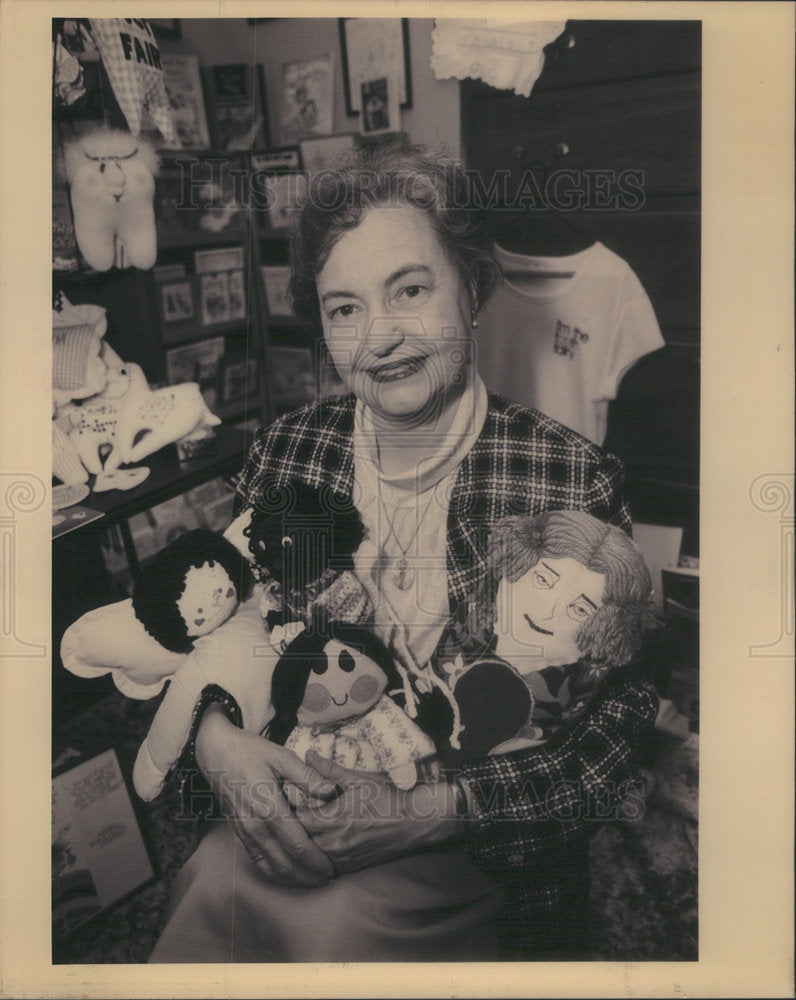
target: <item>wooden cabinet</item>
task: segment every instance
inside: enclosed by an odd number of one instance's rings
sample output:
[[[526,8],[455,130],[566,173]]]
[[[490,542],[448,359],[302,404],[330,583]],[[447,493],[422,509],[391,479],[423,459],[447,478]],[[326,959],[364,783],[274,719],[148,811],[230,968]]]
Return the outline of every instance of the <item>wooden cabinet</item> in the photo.
[[[546,49],[545,67],[528,99],[474,80],[462,81],[462,148],[466,167],[475,178],[495,241],[510,251],[535,255],[566,255],[599,240],[629,263],[641,281],[655,310],[667,347],[644,358],[626,374],[610,410],[606,446],[624,459],[635,518],[686,528],[685,551],[698,552],[701,113],[701,24],[697,21],[569,21],[565,33]]]

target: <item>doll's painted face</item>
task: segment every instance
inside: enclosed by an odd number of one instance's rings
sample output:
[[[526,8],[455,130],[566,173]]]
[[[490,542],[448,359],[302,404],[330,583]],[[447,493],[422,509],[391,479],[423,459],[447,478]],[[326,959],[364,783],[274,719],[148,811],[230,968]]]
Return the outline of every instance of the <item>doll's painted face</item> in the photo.
[[[512,584],[503,578],[499,584],[497,596],[497,617],[495,629],[498,639],[495,652],[514,666],[521,674],[547,666],[574,663],[583,656],[575,641],[579,630],[603,604],[605,576],[585,568],[576,558],[542,558],[534,567]]]
[[[227,572],[219,562],[209,561],[198,567],[190,567],[185,578],[185,586],[182,594],[175,603],[185,623],[188,637],[196,637],[206,635],[225,621],[234,611],[238,602],[236,589]]]
[[[382,668],[365,654],[332,638],[314,662],[297,715],[298,722],[306,725],[333,728],[346,720],[356,718],[364,714],[377,703],[387,686],[387,678]]]

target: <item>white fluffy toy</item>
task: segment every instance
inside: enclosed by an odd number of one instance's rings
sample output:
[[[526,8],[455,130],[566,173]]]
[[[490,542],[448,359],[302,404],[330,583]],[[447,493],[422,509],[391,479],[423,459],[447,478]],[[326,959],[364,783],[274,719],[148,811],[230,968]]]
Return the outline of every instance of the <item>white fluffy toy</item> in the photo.
[[[156,230],[153,202],[159,158],[151,142],[124,131],[101,126],[66,142],[64,146],[65,177],[69,183],[77,244],[86,262],[95,270],[104,271],[113,266],[149,269],[155,265],[157,254]]]

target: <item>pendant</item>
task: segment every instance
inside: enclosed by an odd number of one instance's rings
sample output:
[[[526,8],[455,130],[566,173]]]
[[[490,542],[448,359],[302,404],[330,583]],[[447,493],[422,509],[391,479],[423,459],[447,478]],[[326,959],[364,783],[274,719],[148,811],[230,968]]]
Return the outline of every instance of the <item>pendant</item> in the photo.
[[[401,591],[405,591],[411,588],[413,584],[415,576],[414,570],[409,564],[405,556],[401,556],[395,563],[396,572],[393,578],[396,587]]]

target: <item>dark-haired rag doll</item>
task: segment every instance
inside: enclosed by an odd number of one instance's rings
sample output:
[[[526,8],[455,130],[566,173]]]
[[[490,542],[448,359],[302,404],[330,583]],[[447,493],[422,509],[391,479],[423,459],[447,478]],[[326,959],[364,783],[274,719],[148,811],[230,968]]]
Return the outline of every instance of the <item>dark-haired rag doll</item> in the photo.
[[[388,774],[404,788],[417,781],[416,762],[434,756],[434,743],[384,692],[404,687],[385,648],[367,629],[353,625],[369,618],[370,601],[350,570],[352,552],[364,534],[355,510],[300,484],[271,495],[274,504],[245,512],[222,537],[204,528],[187,533],[158,553],[136,578],[133,599],[90,612],[69,628],[62,642],[62,660],[69,670],[84,677],[113,672],[118,688],[130,696],[147,698],[159,693],[167,679],[170,684],[136,760],[133,777],[137,793],[147,801],[158,795],[166,778],[190,747],[204,705],[221,700],[237,723],[250,731],[263,732],[288,688],[299,675],[335,647],[335,663],[355,666],[349,691],[333,693],[342,704],[311,722],[307,747],[299,739],[300,723],[291,747],[303,755],[311,745],[342,763]],[[271,683],[277,667],[279,696],[272,706]],[[241,605],[254,577],[258,582],[258,593]],[[311,712],[305,696],[299,715]]]

